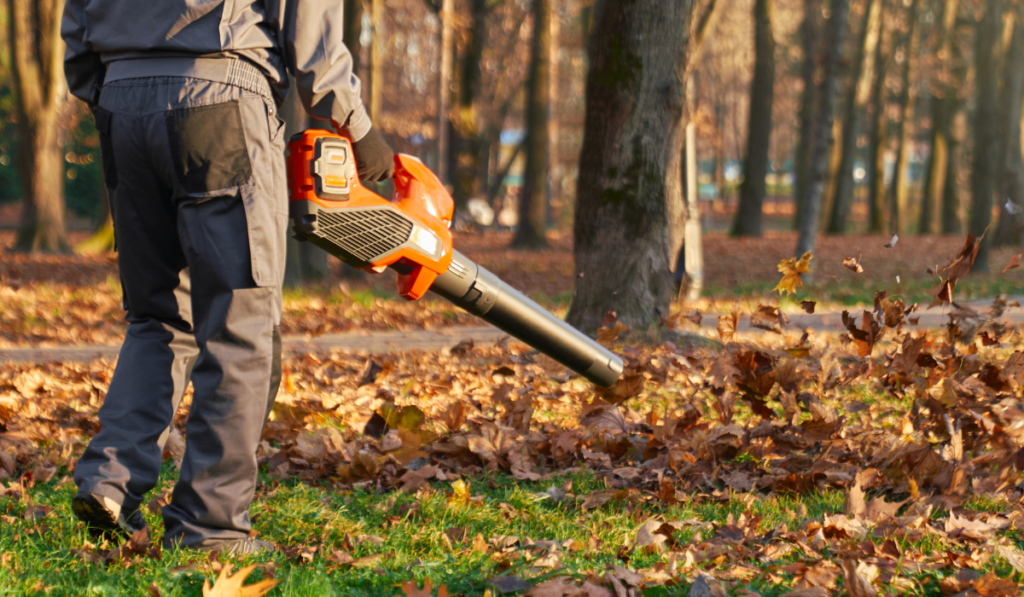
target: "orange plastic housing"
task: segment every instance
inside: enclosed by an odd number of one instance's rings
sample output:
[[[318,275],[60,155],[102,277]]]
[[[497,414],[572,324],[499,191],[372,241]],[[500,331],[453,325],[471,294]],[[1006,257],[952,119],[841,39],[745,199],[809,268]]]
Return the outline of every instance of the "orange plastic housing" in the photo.
[[[414,243],[408,242],[368,263],[360,265],[361,269],[379,272],[390,266],[398,271],[398,288],[401,295],[408,300],[417,300],[427,291],[437,276],[447,271],[452,260],[452,237],[449,229],[453,212],[454,203],[447,191],[434,174],[416,158],[402,154],[395,155],[394,198],[390,202],[363,186],[353,174],[348,182],[338,180],[334,175],[323,177],[334,187],[347,187],[348,197],[340,200],[323,196],[331,193],[318,193],[314,168],[318,139],[344,139],[351,156],[351,143],[346,137],[326,130],[311,129],[293,137],[288,145],[287,170],[289,185],[290,211],[295,218],[297,213],[337,213],[356,208],[394,208],[421,227],[434,234],[441,243],[439,254],[432,256],[418,249]],[[344,259],[343,250],[320,237],[316,244]],[[314,205],[296,205],[295,202],[310,202]],[[418,233],[414,226],[412,234]]]

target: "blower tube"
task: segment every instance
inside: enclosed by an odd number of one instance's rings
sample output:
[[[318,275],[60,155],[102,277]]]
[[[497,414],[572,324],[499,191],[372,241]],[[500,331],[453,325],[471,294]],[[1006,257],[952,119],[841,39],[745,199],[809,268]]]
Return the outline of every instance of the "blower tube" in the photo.
[[[596,384],[605,387],[612,385],[623,372],[623,362],[618,356],[555,316],[515,289],[507,285],[492,273],[455,250],[448,270],[434,281],[430,290],[470,313],[477,316],[545,354]]]

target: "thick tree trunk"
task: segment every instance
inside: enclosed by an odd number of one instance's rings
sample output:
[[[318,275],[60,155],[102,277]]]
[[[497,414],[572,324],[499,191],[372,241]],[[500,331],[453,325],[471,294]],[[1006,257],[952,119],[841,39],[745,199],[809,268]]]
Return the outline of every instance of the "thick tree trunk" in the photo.
[[[815,152],[812,157],[808,183],[802,211],[796,252],[797,256],[814,251],[820,219],[820,213],[832,136],[832,124],[840,57],[848,14],[849,0],[832,0],[831,12],[826,29],[826,38],[829,43],[825,56],[819,103],[815,128]]]
[[[547,224],[547,203],[546,199],[548,155],[548,125],[551,34],[552,0],[533,0],[534,32],[529,76],[526,124],[524,182],[519,199],[519,224],[511,246],[519,248],[542,248],[548,245],[545,235]]]
[[[794,201],[794,213],[793,228],[798,230],[802,214],[802,205],[810,169],[810,158],[813,152],[815,113],[818,89],[814,79],[816,67],[815,60],[817,21],[820,6],[816,0],[803,0],[804,14],[800,30],[803,59],[801,70],[801,79],[803,83],[799,116],[799,138],[795,158],[795,182],[793,191]]]
[[[860,36],[854,71],[847,94],[848,100],[843,118],[838,172],[835,178],[832,208],[826,232],[830,234],[841,234],[845,232],[853,193],[853,166],[857,133],[860,127],[860,118],[868,99],[874,65],[875,49],[878,44],[881,21],[881,0],[868,0],[867,12]]]
[[[66,237],[63,188],[64,174],[63,152],[58,142],[58,116],[65,100],[62,61],[64,46],[59,34],[60,21],[63,10],[63,0],[8,0],[9,22],[9,39],[12,51],[16,88],[18,154],[17,159],[24,204],[23,221],[14,247],[18,251],[64,253],[71,250]]]
[[[456,154],[453,181],[453,198],[457,206],[464,206],[469,199],[482,196],[484,190],[481,186],[482,153],[489,150],[489,144],[481,138],[477,106],[480,96],[481,63],[486,34],[487,0],[471,0],[468,28],[469,37],[464,48],[458,75],[458,109],[454,116],[454,130],[456,134],[454,141]]]
[[[774,0],[755,0],[754,15],[755,61],[753,79],[750,90],[750,102],[747,144],[743,182],[740,189],[739,207],[731,231],[732,236],[760,236],[762,231],[762,207],[766,191],[766,181],[770,141],[775,70],[775,42],[773,32]]]
[[[362,0],[352,0],[344,2],[344,20],[343,24],[344,28],[343,36],[344,42],[352,57],[352,72],[359,76],[361,64],[361,47],[362,21],[363,5]]]
[[[1013,25],[1012,37],[1004,62],[1003,89],[999,120],[1002,137],[1000,144],[1001,153],[999,189],[999,217],[993,240],[993,246],[1020,245],[1024,239],[1024,228],[1019,210],[1024,209],[1024,164],[1021,151],[1021,130],[1022,96],[1024,92],[1024,25],[1018,22]],[[1008,200],[1012,209],[1003,207]]]
[[[589,47],[589,67],[586,85],[586,112],[577,188],[574,234],[574,253],[577,273],[575,294],[568,317],[570,323],[587,333],[594,333],[608,309],[615,309],[621,322],[634,328],[645,328],[667,317],[674,290],[670,265],[679,241],[673,237],[674,220],[681,222],[682,189],[681,184],[682,115],[684,106],[683,63],[686,51],[690,1],[666,2],[659,0],[607,0],[595,10],[596,28]]]
[[[449,120],[453,63],[454,59],[454,22],[453,0],[441,0],[440,18],[441,22],[441,38],[440,42],[441,58],[439,81],[437,149],[439,158],[449,154],[450,131]],[[445,159],[438,159],[437,175],[440,181],[446,184],[450,181],[448,171],[449,161]]]
[[[971,179],[972,193],[972,203],[968,231],[976,237],[985,234],[991,222],[993,201],[999,169],[999,137],[998,130],[1001,125],[998,121],[998,84],[996,68],[1001,57],[1003,0],[986,0],[983,18],[976,28],[975,68],[976,112],[974,127],[974,143]],[[987,273],[989,268],[988,255],[992,236],[987,233],[974,262],[973,271]]]
[[[869,128],[868,157],[868,203],[869,211],[868,232],[878,234],[885,232],[885,152],[887,141],[887,121],[886,113],[887,95],[885,81],[890,40],[891,35],[886,20],[886,7],[884,3],[880,36],[875,53],[875,68],[870,99],[871,119]]]
[[[328,254],[322,249],[311,243],[297,240],[289,233],[285,268],[284,287],[298,287],[307,282],[314,282],[326,279],[329,275],[328,264]],[[309,118],[302,107],[293,84],[281,110],[280,114],[286,125],[285,134],[286,138],[309,127]]]
[[[925,173],[925,186],[921,204],[918,233],[924,235],[936,233],[938,227],[937,208],[941,202],[948,159],[951,118],[951,95],[955,95],[955,90],[950,79],[953,73],[952,62],[952,40],[957,14],[958,0],[945,0],[938,49],[938,56],[941,61],[939,75],[933,83],[931,100],[932,126],[930,137],[930,154]]]
[[[947,141],[948,149],[942,195],[941,220],[941,234],[963,234],[963,227],[960,212],[960,166],[962,158],[962,149],[961,140],[951,133]],[[962,102],[954,100],[949,100],[951,105],[949,120],[953,122],[962,106]]]
[[[897,127],[896,137],[898,142],[897,155],[894,173],[888,192],[891,219],[890,230],[894,233],[902,233],[906,227],[910,188],[906,179],[909,162],[910,143],[914,124],[913,120],[916,102],[916,83],[915,79],[917,58],[920,42],[920,28],[918,22],[918,9],[920,0],[913,0],[908,10],[909,28],[901,89],[900,104],[901,117]]]

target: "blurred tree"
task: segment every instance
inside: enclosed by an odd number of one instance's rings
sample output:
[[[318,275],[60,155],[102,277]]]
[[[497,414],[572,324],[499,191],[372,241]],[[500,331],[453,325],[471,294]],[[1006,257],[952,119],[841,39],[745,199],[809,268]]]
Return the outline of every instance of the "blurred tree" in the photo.
[[[804,190],[804,196],[796,253],[798,257],[807,252],[813,252],[815,247],[820,217],[821,204],[825,186],[825,180],[832,140],[832,125],[840,57],[842,49],[846,22],[848,17],[849,0],[832,0],[825,38],[829,42],[825,52],[817,118],[815,129],[814,154],[812,155],[807,186]]]
[[[385,27],[386,8],[384,0],[371,0],[371,27],[372,31],[370,77],[370,99],[369,106],[371,119],[375,126],[380,127],[384,97],[384,90],[385,76],[384,70],[387,47],[387,33]]]
[[[878,44],[881,22],[881,8],[882,0],[868,0],[854,60],[854,71],[850,81],[842,124],[841,143],[837,147],[840,154],[830,217],[826,231],[830,234],[841,234],[846,232],[848,218],[853,191],[853,166],[857,134],[860,127],[860,119],[869,96],[874,65],[875,49]]]
[[[793,228],[798,229],[802,218],[803,204],[810,166],[810,158],[814,151],[814,126],[816,122],[815,112],[818,101],[817,97],[818,87],[815,82],[816,63],[817,33],[821,13],[819,0],[803,0],[803,18],[800,28],[800,36],[802,53],[801,76],[803,87],[800,104],[799,117],[799,138],[794,163],[795,184],[793,193],[795,206]]]
[[[686,56],[691,40],[691,25],[704,20],[692,17],[697,7],[688,0],[666,2],[659,0],[608,0],[595,6],[594,31],[590,38],[584,134],[577,187],[574,233],[574,253],[577,273],[575,293],[567,321],[587,333],[595,333],[608,309],[616,310],[619,321],[635,329],[644,329],[668,316],[674,289],[670,264],[682,238],[683,213],[681,179],[686,67]]]
[[[1024,25],[1021,21],[1020,6],[1014,5],[1011,40],[1006,52],[1003,67],[1003,84],[999,120],[1001,124],[999,191],[999,218],[993,237],[993,246],[1016,245],[1024,244],[1024,229],[1021,218],[1024,207],[1024,162],[1022,158],[1021,134],[1022,98],[1024,94]]]
[[[986,235],[975,259],[973,271],[987,273],[989,269],[988,256],[992,235],[987,233],[992,217],[993,198],[996,191],[997,179],[1000,170],[998,106],[998,82],[997,69],[1002,55],[1003,0],[985,0],[983,14],[975,29],[975,75],[976,111],[974,121],[974,142],[971,181],[972,200],[969,222],[969,232],[976,237]]]
[[[533,32],[526,117],[525,160],[524,183],[519,196],[519,219],[518,226],[512,245],[518,248],[542,248],[548,246],[546,238],[547,216],[548,134],[549,86],[550,80],[552,31],[551,33],[552,0],[533,0]]]
[[[311,243],[300,241],[294,238],[289,224],[284,282],[285,287],[298,287],[307,282],[317,282],[325,279],[329,276],[328,263],[328,254],[322,249]],[[310,127],[309,117],[302,107],[293,84],[279,113],[285,124],[285,138],[288,139],[294,134]]]
[[[958,52],[958,46],[952,44],[957,17],[958,0],[946,0],[943,4],[942,18],[937,47],[937,57],[939,61],[931,86],[931,109],[930,154],[927,163],[918,229],[918,234],[935,234],[938,230],[938,209],[941,205],[949,154],[949,146],[951,134],[953,103],[957,101],[956,62],[954,52]]]
[[[440,157],[436,173],[441,182],[447,185],[450,181],[450,175],[448,169],[450,161],[444,158],[450,154],[450,106],[452,82],[452,73],[454,57],[454,25],[455,13],[453,7],[453,0],[441,0],[439,15],[441,22],[441,39],[440,43],[441,59],[439,78],[438,125],[438,153]]]
[[[773,30],[773,0],[754,0],[754,19],[755,59],[753,80],[750,89],[750,105],[744,180],[740,189],[739,207],[730,233],[737,237],[762,235],[762,208],[766,190],[766,178],[769,160],[768,154],[772,127],[772,110],[775,74],[775,42]]]
[[[911,137],[914,126],[914,115],[916,104],[916,69],[920,44],[919,5],[921,0],[912,0],[907,12],[909,30],[906,37],[903,50],[903,71],[901,79],[900,114],[895,137],[898,143],[894,174],[887,193],[890,210],[890,231],[895,234],[903,232],[907,225],[910,187],[907,179],[911,146]]]
[[[880,0],[882,4],[882,13],[880,38],[875,50],[875,68],[869,105],[871,117],[869,124],[867,169],[868,191],[868,232],[881,235],[885,230],[886,213],[885,206],[885,151],[888,135],[888,121],[886,110],[888,95],[885,81],[890,59],[893,53],[891,49],[893,33],[888,18],[889,10],[885,0]]]
[[[60,23],[64,0],[6,0],[10,17],[8,34],[12,52],[17,103],[18,167],[25,206],[23,220],[15,246],[16,251],[69,253],[70,247],[66,237],[63,188],[64,174],[63,154],[58,139],[58,118],[66,97],[62,61],[64,45],[60,37]]]

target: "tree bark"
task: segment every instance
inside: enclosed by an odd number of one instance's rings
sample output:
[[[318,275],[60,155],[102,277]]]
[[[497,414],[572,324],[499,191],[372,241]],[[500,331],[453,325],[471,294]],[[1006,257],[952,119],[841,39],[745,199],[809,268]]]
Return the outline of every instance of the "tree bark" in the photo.
[[[438,141],[437,146],[439,158],[449,155],[449,137],[451,129],[449,125],[449,117],[453,63],[454,57],[454,21],[453,0],[442,0],[440,13],[441,27],[441,38],[440,42],[441,58],[439,77],[438,122]],[[440,181],[445,184],[449,182],[449,175],[448,171],[449,161],[444,159],[438,159],[437,175]]]
[[[918,21],[918,9],[920,0],[913,0],[908,10],[909,26],[900,100],[901,117],[897,127],[896,135],[898,142],[896,163],[893,177],[888,192],[891,218],[890,227],[892,233],[897,234],[903,232],[907,222],[907,213],[909,202],[909,183],[905,180],[909,164],[909,149],[914,124],[913,120],[916,102],[916,83],[915,79],[918,49],[920,45],[920,29]]]
[[[363,7],[362,0],[349,0],[344,3],[344,20],[343,24],[344,28],[343,37],[344,42],[352,57],[352,72],[358,76],[360,72],[361,62],[361,49],[362,19]]]
[[[754,15],[755,62],[753,79],[750,90],[750,102],[747,144],[743,182],[740,189],[739,207],[730,233],[736,237],[752,236],[759,237],[762,232],[762,208],[766,190],[765,178],[767,174],[770,142],[775,69],[775,42],[773,32],[774,0],[754,0]]]
[[[968,231],[976,237],[985,234],[991,222],[993,201],[999,169],[998,127],[998,84],[996,68],[1001,56],[1003,0],[986,0],[984,13],[976,28],[975,69],[976,103],[976,113],[974,125],[974,143],[971,179],[972,193],[972,203]],[[988,257],[992,235],[986,234],[975,259],[973,271],[987,273],[989,268]]]
[[[307,282],[321,281],[327,278],[329,274],[328,265],[328,254],[322,249],[311,243],[297,240],[289,233],[285,266],[284,287],[298,287]],[[289,138],[294,134],[309,127],[309,118],[302,107],[294,83],[281,109],[280,114],[285,123],[285,137]]]
[[[384,71],[384,54],[386,50],[386,35],[384,27],[385,11],[385,0],[371,0],[371,18],[372,32],[370,86],[370,116],[374,126],[380,128],[379,118],[381,114],[383,101]]]
[[[64,0],[8,0],[9,33],[14,69],[18,144],[17,161],[24,205],[23,219],[15,245],[15,251],[65,253],[71,250],[66,236],[63,188],[64,176],[63,152],[58,142],[58,116],[65,100],[64,77],[62,67],[64,45],[59,32]]]
[[[1021,149],[1021,125],[1022,101],[1024,94],[1024,24],[1014,22],[1012,36],[1004,61],[1003,86],[999,119],[1002,136],[1000,143],[1000,152],[999,203],[999,218],[993,238],[993,246],[1020,245],[1024,240],[1024,228],[1019,210],[1024,209],[1024,166]],[[1011,204],[1011,210],[1004,207],[1007,201]]]
[[[806,252],[813,252],[815,247],[820,217],[821,204],[823,195],[830,148],[832,141],[832,123],[837,79],[849,4],[849,0],[832,0],[831,12],[826,29],[826,38],[830,44],[825,55],[824,65],[815,130],[815,152],[812,157],[806,194],[803,204],[796,254],[800,256]]]
[[[887,129],[888,121],[885,108],[887,103],[885,80],[891,33],[886,22],[886,7],[883,0],[880,39],[875,52],[875,69],[872,86],[870,103],[871,109],[871,119],[869,128],[868,167],[868,199],[869,213],[868,232],[878,234],[885,232],[885,150],[887,142]]]
[[[832,209],[826,232],[830,234],[841,234],[845,232],[853,193],[853,166],[857,134],[861,124],[860,118],[869,97],[871,80],[874,67],[875,51],[879,41],[881,21],[881,8],[882,0],[868,0],[868,5],[859,41],[854,73],[851,79],[843,122],[838,172],[835,181]]]
[[[455,137],[454,141],[455,161],[453,181],[453,198],[457,206],[464,206],[469,199],[482,196],[483,191],[481,184],[482,154],[489,150],[489,143],[481,137],[477,106],[480,99],[481,75],[481,63],[487,31],[486,27],[487,7],[486,0],[471,0],[468,16],[468,38],[462,55],[458,78],[457,112],[453,113]]]
[[[805,194],[810,165],[810,158],[813,153],[815,115],[818,88],[814,80],[816,67],[815,58],[818,5],[817,0],[803,0],[804,14],[800,30],[803,59],[801,70],[801,79],[803,83],[799,116],[799,138],[795,156],[794,211],[793,228],[798,230],[802,215],[802,204]]]
[[[924,235],[936,233],[938,226],[936,207],[940,206],[949,154],[948,140],[950,136],[951,114],[951,95],[955,95],[956,91],[951,82],[953,74],[952,40],[957,14],[958,0],[945,0],[937,54],[940,61],[939,73],[932,85],[931,108],[932,126],[929,145],[931,149],[925,173],[925,188],[922,198],[918,229],[918,234]]]
[[[533,0],[534,27],[529,75],[526,123],[524,182],[519,196],[519,224],[512,243],[512,247],[534,249],[548,246],[545,234],[547,223],[547,208],[548,126],[551,38],[552,0]]]
[[[941,234],[962,234],[963,228],[960,213],[960,167],[962,156],[962,140],[952,134],[952,129],[947,141],[947,156],[942,195],[941,222]],[[962,108],[963,102],[955,99],[947,99],[950,107],[949,122],[954,122]]]
[[[691,1],[665,2],[661,0],[607,0],[595,10],[595,33],[591,36],[586,92],[586,112],[577,188],[574,233],[574,253],[577,273],[575,294],[568,317],[570,323],[587,333],[594,333],[608,309],[616,310],[620,322],[639,330],[668,317],[673,293],[671,262],[678,243],[671,226],[682,222],[681,153],[683,142],[684,70]]]

